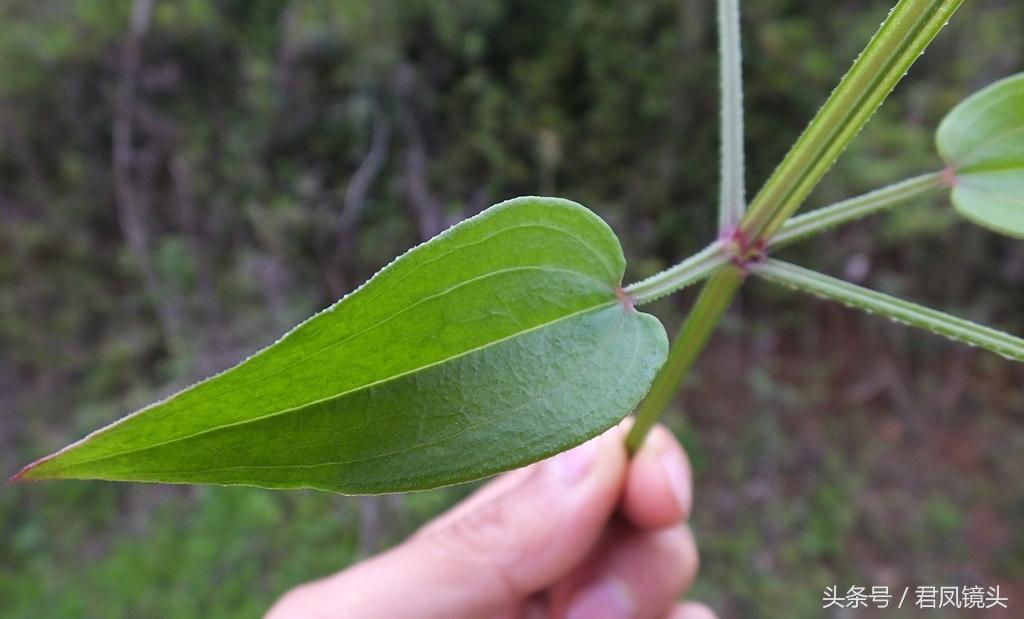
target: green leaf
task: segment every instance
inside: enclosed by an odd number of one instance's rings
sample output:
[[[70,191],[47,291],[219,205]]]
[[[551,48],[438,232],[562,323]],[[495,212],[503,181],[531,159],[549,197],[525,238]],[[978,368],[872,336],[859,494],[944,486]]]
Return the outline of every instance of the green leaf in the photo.
[[[1011,360],[1024,362],[1024,339],[1007,333],[879,292],[867,289],[827,275],[775,259],[767,259],[749,268],[752,272],[769,280],[859,309],[885,316],[902,323],[921,328],[957,341],[984,348]]]
[[[972,221],[1001,233],[1024,238],[1024,72],[1001,80],[976,93],[955,107],[940,124],[936,138],[939,152],[954,173],[952,200],[957,211]]]
[[[30,466],[17,475],[17,479],[86,478],[184,483],[242,484],[273,488],[306,487],[350,493],[378,493],[424,489],[476,479],[541,459],[591,438],[618,422],[644,395],[667,354],[667,337],[657,318],[637,312],[620,287],[625,263],[617,238],[603,221],[579,204],[553,198],[520,198],[497,205],[404,254],[343,300],[295,328],[278,342],[230,370],[131,415]]]

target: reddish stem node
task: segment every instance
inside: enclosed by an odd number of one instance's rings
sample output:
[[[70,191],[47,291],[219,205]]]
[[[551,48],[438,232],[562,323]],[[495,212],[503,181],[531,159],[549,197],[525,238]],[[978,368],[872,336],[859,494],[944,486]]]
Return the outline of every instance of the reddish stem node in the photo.
[[[635,310],[635,299],[625,291],[623,287],[620,285],[615,287],[615,293],[621,303],[625,306],[627,310]]]
[[[719,238],[721,244],[732,264],[744,272],[748,271],[749,265],[762,261],[765,257],[767,242],[762,238],[752,241],[742,229],[738,228],[725,230]]]
[[[943,170],[941,174],[941,181],[944,186],[951,188],[955,188],[958,182],[956,170],[952,165],[948,165]]]

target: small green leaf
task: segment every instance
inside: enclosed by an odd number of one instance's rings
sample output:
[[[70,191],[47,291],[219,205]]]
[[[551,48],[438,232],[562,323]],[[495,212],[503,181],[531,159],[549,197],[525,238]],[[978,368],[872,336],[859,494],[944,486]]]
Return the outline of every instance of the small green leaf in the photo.
[[[644,395],[667,354],[667,335],[655,317],[637,312],[620,288],[625,262],[618,241],[606,224],[579,204],[552,198],[519,198],[495,206],[403,255],[342,301],[298,326],[278,342],[230,370],[131,415],[30,466],[17,475],[17,479],[85,478],[182,483],[240,484],[274,488],[306,487],[350,493],[377,493],[424,489],[475,479],[542,459],[594,436],[618,422]]]
[[[976,93],[955,107],[940,124],[936,137],[939,152],[954,174],[952,200],[958,212],[980,225],[1011,236],[1024,237],[1024,72],[1001,80]]]

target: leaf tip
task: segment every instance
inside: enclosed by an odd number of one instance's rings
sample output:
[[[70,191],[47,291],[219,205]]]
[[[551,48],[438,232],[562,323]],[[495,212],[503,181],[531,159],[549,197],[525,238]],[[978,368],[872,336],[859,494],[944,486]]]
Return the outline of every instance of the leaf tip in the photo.
[[[39,466],[53,458],[55,454],[50,454],[34,461],[26,465],[14,474],[9,477],[8,482],[10,484],[39,481],[50,478],[43,474],[39,474],[38,469]]]
[[[31,480],[26,478],[26,474],[31,470],[34,464],[35,463],[27,465],[17,472],[9,477],[8,482],[10,484],[14,484],[23,482]]]

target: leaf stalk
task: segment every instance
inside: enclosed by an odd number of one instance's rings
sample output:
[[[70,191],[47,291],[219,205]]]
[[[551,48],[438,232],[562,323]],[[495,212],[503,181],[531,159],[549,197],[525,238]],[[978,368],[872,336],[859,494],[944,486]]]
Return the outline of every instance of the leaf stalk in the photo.
[[[625,291],[634,301],[638,305],[652,301],[693,284],[709,276],[716,270],[729,262],[729,257],[724,251],[720,243],[716,242],[676,265],[655,275],[626,287]]]
[[[910,199],[935,189],[947,186],[947,181],[943,172],[934,172],[916,176],[852,198],[796,216],[787,221],[780,231],[769,240],[768,250],[775,249],[835,227],[893,207]]]
[[[949,183],[945,171],[940,171],[916,176],[828,206],[819,208],[789,220],[767,245],[753,246],[742,238],[739,230],[735,230],[678,264],[625,288],[624,292],[639,306],[687,287],[709,276],[721,267],[731,262],[741,266],[761,254],[818,234],[835,227],[888,209],[935,189],[947,187]]]
[[[774,259],[768,259],[751,267],[751,272],[773,282],[824,298],[837,301],[851,307],[882,315],[902,323],[927,330],[957,341],[989,350],[1011,360],[1024,361],[1024,339],[1011,334],[930,308],[789,263]]]

